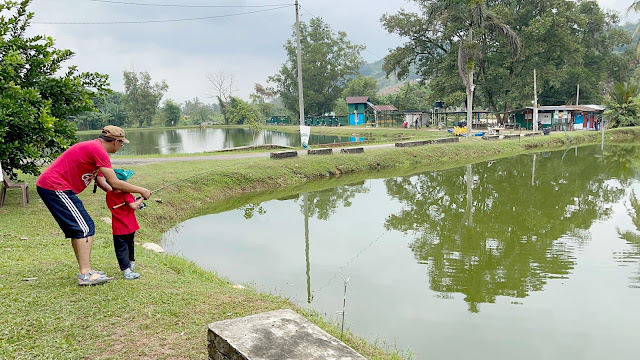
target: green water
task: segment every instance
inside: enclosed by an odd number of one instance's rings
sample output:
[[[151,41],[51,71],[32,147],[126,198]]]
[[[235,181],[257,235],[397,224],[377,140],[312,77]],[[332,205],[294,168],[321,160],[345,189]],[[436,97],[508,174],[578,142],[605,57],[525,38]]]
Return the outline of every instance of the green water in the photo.
[[[344,282],[347,278],[346,327],[370,340],[383,339],[413,353],[416,359],[640,359],[640,204],[640,147],[607,147],[603,155],[596,146],[512,157],[443,171],[433,171],[406,177],[373,179],[320,191],[249,204],[234,210],[192,218],[167,232],[164,243],[169,252],[178,253],[239,283],[245,283],[288,297],[300,305],[313,307],[331,320],[340,320],[336,312],[342,310]]]
[[[115,156],[128,155],[173,154],[196,153],[219,150],[236,147],[270,144],[298,147],[302,147],[299,133],[288,133],[269,130],[261,130],[254,134],[249,128],[189,128],[187,129],[175,129],[145,130],[139,131],[133,130],[127,131],[126,136],[131,142],[115,154]],[[309,145],[347,142],[364,140],[364,138],[358,137],[323,135],[314,134],[312,130]],[[95,134],[85,134],[77,135],[80,141],[96,139],[100,132],[95,130]]]

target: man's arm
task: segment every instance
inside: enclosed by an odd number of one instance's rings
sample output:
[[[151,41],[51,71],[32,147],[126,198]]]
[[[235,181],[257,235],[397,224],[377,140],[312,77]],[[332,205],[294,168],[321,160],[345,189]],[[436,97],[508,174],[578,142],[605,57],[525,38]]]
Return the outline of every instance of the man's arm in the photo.
[[[106,192],[113,190],[113,189],[108,183],[105,177],[103,176],[97,176],[95,181],[98,186],[99,187]]]
[[[114,189],[120,190],[124,192],[135,193],[139,193],[145,200],[150,198],[151,193],[148,189],[125,182],[118,179],[113,169],[104,167],[99,167],[100,170],[106,179],[109,185]]]

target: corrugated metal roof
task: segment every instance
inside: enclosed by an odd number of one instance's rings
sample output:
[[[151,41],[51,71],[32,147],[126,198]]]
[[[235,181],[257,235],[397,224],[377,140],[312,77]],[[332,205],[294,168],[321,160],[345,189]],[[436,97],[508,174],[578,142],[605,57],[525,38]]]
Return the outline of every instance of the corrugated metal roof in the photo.
[[[360,96],[356,97],[347,97],[346,99],[346,103],[349,104],[354,104],[359,103],[357,104],[363,103],[367,103],[369,98],[368,96]]]
[[[572,111],[593,112],[602,112],[606,107],[595,105],[564,105],[562,106],[539,106],[538,109],[540,111]],[[525,108],[512,110],[510,113],[521,112],[528,110],[533,110],[533,107],[527,107]]]
[[[392,105],[373,105],[372,108],[376,111],[396,111],[399,110]]]

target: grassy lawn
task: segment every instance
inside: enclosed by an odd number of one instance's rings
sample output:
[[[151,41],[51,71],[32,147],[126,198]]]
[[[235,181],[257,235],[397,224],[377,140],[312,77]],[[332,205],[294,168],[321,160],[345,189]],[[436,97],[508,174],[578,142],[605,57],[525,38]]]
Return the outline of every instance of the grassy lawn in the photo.
[[[223,274],[213,274],[178,256],[154,253],[136,246],[136,266],[143,275],[136,281],[126,281],[121,278],[113,249],[110,226],[100,219],[111,216],[104,202],[104,193],[92,194],[90,188],[80,195],[97,226],[91,266],[116,276],[116,280],[101,286],[82,288],[75,285],[77,266],[69,240],[64,239],[55,221],[37,196],[34,177],[22,176],[30,185],[31,204],[25,208],[21,207],[20,192],[12,189],[7,192],[6,204],[0,212],[0,358],[100,359],[165,358],[206,359],[206,332],[208,323],[280,308],[293,308],[334,335],[340,336],[335,324],[327,324],[320,315],[304,312],[287,299],[257,292],[251,288],[235,289]],[[576,132],[569,135],[558,133],[546,136],[491,142],[469,137],[457,144],[433,145],[400,149],[372,149],[356,155],[309,156],[279,160],[265,158],[249,159],[190,161],[126,166],[136,172],[130,182],[152,189],[192,176],[187,180],[170,186],[154,195],[151,199],[162,199],[162,204],[150,200],[146,209],[138,214],[141,227],[136,243],[158,242],[167,229],[193,216],[232,209],[245,204],[288,194],[322,189],[367,178],[406,175],[428,170],[456,167],[464,164],[548,149],[599,142],[601,134],[594,132]],[[370,359],[399,359],[406,355],[348,334],[344,342]],[[640,137],[640,128],[607,130],[607,142],[636,142]]]

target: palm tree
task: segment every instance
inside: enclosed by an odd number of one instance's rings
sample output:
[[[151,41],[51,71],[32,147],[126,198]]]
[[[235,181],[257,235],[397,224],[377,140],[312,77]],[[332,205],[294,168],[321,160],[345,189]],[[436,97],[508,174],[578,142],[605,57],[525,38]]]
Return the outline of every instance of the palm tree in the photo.
[[[490,48],[495,46],[495,35],[504,36],[515,56],[519,54],[522,45],[519,38],[513,29],[504,23],[490,10],[486,0],[468,0],[456,1],[440,0],[428,1],[419,1],[425,9],[425,13],[436,22],[435,26],[441,27],[459,39],[458,44],[458,71],[466,88],[467,102],[467,133],[471,133],[474,85],[473,81],[474,67],[478,64],[483,63]]]
[[[636,53],[638,58],[640,58],[640,42],[637,38],[637,35],[640,34],[640,23],[632,35],[632,42],[635,41],[636,43]],[[637,13],[640,12],[640,0],[634,0],[627,10],[627,14],[628,12],[633,11]]]
[[[640,106],[638,96],[640,93],[640,87],[638,84],[626,82],[621,82],[615,84],[605,100],[605,104],[607,109],[603,114],[610,119],[611,123],[610,127],[614,128],[621,126],[634,126],[637,122],[637,118],[640,113]]]

